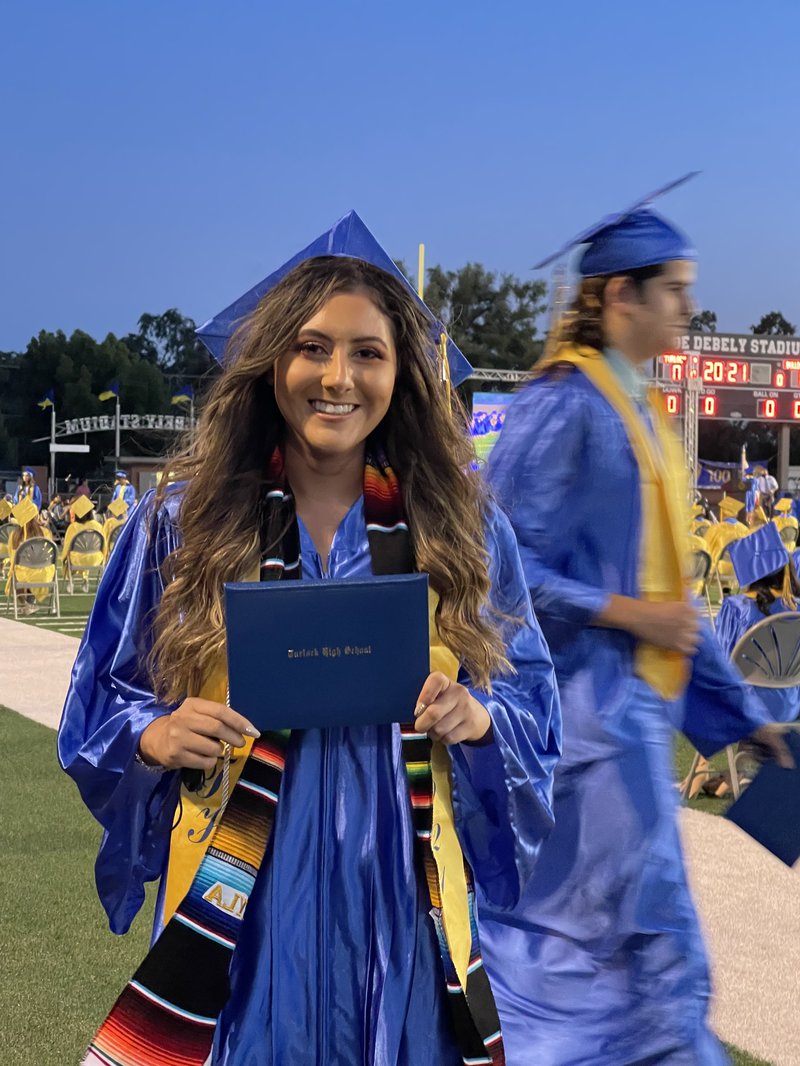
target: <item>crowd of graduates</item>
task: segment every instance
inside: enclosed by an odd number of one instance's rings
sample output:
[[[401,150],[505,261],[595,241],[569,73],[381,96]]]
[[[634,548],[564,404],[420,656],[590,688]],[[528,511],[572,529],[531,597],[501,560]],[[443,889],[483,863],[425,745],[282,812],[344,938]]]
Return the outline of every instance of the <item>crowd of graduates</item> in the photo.
[[[5,597],[16,596],[16,612],[26,616],[54,606],[53,584],[59,568],[66,580],[68,594],[75,592],[75,580],[81,581],[84,592],[89,592],[91,573],[100,575],[109,558],[119,532],[135,502],[135,492],[124,470],[116,470],[113,497],[100,515],[84,481],[80,483],[71,498],[65,502],[57,494],[43,507],[42,494],[31,469],[24,467],[16,491],[0,499],[0,564],[5,582]],[[44,540],[53,545],[54,550],[35,553],[31,542]],[[27,550],[20,552],[27,543]]]

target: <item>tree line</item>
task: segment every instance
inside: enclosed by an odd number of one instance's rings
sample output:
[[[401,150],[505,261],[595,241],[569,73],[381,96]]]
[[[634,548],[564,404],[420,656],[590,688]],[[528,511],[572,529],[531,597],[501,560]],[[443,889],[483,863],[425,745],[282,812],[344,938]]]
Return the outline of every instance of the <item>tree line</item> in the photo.
[[[171,398],[182,385],[192,385],[199,404],[206,389],[220,369],[195,335],[195,323],[174,307],[160,314],[142,314],[136,331],[120,338],[111,333],[99,341],[80,329],[72,333],[40,331],[23,352],[0,352],[0,468],[13,469],[21,464],[46,465],[49,460],[47,442],[31,443],[35,438],[48,436],[50,427],[49,407],[46,411],[36,405],[51,389],[58,418],[113,414],[113,402],[97,398],[113,382],[118,382],[122,410],[126,413],[142,414],[169,410]],[[545,311],[546,282],[523,281],[510,274],[495,273],[476,263],[470,263],[452,272],[435,265],[426,272],[425,300],[473,365],[503,369],[528,369],[542,351],[540,319]],[[109,458],[113,447],[113,433],[89,435],[90,455],[74,457],[75,473],[89,473]],[[122,451],[126,454],[153,454],[160,450],[152,435],[123,434]]]
[[[41,331],[22,352],[0,352],[0,469],[13,469],[22,464],[45,465],[50,461],[46,442],[34,444],[33,439],[49,436],[50,414],[36,405],[51,390],[59,419],[112,413],[113,401],[100,401],[99,394],[117,381],[123,412],[138,414],[169,411],[171,398],[183,385],[192,385],[198,403],[220,368],[195,336],[195,322],[173,307],[160,314],[145,313],[139,318],[137,332],[118,337],[111,333],[99,341],[80,329],[71,333]],[[517,370],[528,370],[542,353],[547,325],[546,281],[522,280],[511,274],[492,272],[480,263],[468,263],[456,271],[434,266],[426,271],[425,300],[474,367]],[[93,451],[74,460],[75,473],[89,473],[111,458],[113,434],[94,434],[86,438]],[[728,458],[742,432],[721,422],[716,426],[720,447],[707,439],[706,458]],[[778,311],[771,311],[751,327],[754,334],[793,335],[796,328]],[[168,441],[133,433],[122,438],[124,454],[157,454]],[[718,325],[715,312],[703,309],[692,318],[691,328],[714,333]],[[473,387],[469,381],[463,388],[465,400],[470,403]],[[712,428],[701,426],[701,444]],[[408,276],[402,261],[397,264]]]

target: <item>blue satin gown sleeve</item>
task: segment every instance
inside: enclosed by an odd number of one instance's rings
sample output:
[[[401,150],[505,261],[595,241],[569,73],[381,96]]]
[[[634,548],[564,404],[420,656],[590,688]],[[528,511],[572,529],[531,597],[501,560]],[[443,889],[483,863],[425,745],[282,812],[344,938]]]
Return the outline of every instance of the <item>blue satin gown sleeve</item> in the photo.
[[[532,610],[514,535],[506,516],[493,508],[488,519],[487,544],[490,553],[491,599],[493,610],[507,617],[500,622],[513,673],[492,679],[491,695],[471,687],[471,694],[485,706],[492,721],[492,740],[488,743],[455,745],[450,749],[453,767],[453,798],[460,839],[475,877],[478,896],[496,908],[511,908],[516,904],[529,877],[542,842],[553,827],[552,794],[554,769],[560,753],[561,735],[560,705],[551,658]],[[463,671],[459,681],[470,687],[470,679]]]
[[[144,898],[144,882],[158,878],[164,866],[179,784],[176,772],[152,773],[134,760],[141,733],[155,718],[173,709],[157,705],[145,669],[147,616],[159,603],[163,587],[158,565],[177,544],[168,506],[159,510],[157,518],[152,517],[152,493],[148,493],[123,528],[98,590],[98,594],[75,662],[58,735],[58,754],[62,767],[75,781],[87,806],[104,830],[95,868],[98,893],[114,933],[127,931]]]
[[[33,494],[33,501],[38,511],[42,509],[42,494],[40,489],[38,485],[35,484]]]
[[[729,660],[718,640],[704,622],[701,626],[701,643],[693,660],[690,681],[684,698],[682,731],[701,755],[708,757],[726,746],[746,737],[772,719],[763,703],[751,686],[743,684],[741,676]],[[730,615],[722,620],[723,638],[733,620],[733,610]],[[724,604],[720,618],[726,608]]]
[[[503,430],[491,453],[485,476],[502,509],[512,517],[524,572],[536,612],[564,623],[587,626],[606,605],[610,596],[605,590],[563,575],[569,571],[569,554],[573,547],[569,532],[579,526],[576,517],[585,496],[579,480],[585,467],[587,408],[582,391],[540,381],[520,392],[508,409]],[[535,443],[532,448],[531,425],[536,425]]]

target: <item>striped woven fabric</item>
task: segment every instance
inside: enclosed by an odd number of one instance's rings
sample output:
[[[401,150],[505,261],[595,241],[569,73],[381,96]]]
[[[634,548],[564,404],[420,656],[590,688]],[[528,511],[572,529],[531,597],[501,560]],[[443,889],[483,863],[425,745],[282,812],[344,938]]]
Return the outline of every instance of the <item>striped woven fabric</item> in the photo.
[[[273,826],[290,733],[265,733],[255,742],[190,889],[98,1031],[83,1060],[85,1066],[206,1066],[210,1063],[216,1021],[229,996],[229,969],[246,904],[265,854]],[[504,1066],[505,1061],[497,1011],[480,955],[471,874],[466,867],[471,945],[466,989],[458,979],[445,936],[440,887],[432,846],[433,785],[430,740],[410,723],[401,727],[403,757],[408,781],[411,814],[420,862],[425,875],[442,959],[456,1042],[466,1065]],[[387,574],[412,571],[414,563],[398,480],[380,451],[365,463],[364,506],[374,574]],[[264,494],[261,580],[293,579],[301,576],[299,533],[280,455],[276,452],[271,467],[272,487]]]

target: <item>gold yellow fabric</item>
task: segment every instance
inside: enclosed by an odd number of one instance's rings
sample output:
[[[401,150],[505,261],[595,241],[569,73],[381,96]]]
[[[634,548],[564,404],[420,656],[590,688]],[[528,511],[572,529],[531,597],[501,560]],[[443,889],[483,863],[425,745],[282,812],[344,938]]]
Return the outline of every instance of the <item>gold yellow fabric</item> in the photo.
[[[796,529],[800,528],[800,524],[794,516],[780,514],[774,517],[773,521],[779,531],[784,528],[790,527]]]
[[[792,510],[793,501],[789,498],[783,498],[776,502],[773,509],[779,512],[787,513]]]
[[[442,920],[451,956],[462,986],[466,987],[471,941],[466,878],[462,850],[456,833],[452,802],[450,758],[445,745],[433,741],[431,755],[433,782],[433,833],[439,845],[432,849],[437,866],[442,905]],[[165,888],[163,922],[168,921],[189,889],[205,852],[209,845],[220,814],[221,789],[217,788],[213,795],[191,792],[182,787],[180,795],[181,816],[172,832]],[[430,668],[455,680],[458,673],[458,660],[440,640],[435,623],[435,612],[439,597],[431,590],[429,596]],[[201,686],[198,696],[220,703],[227,703],[228,682],[224,655],[222,661]],[[234,788],[253,742],[247,737],[245,746],[233,752],[230,765],[230,788]],[[257,571],[248,580],[258,580]]]
[[[685,531],[688,525],[687,484],[680,447],[668,424],[658,395],[652,390],[648,397],[648,411],[653,429],[652,435],[645,422],[600,351],[592,348],[562,344],[542,363],[537,366],[537,372],[559,363],[570,363],[582,371],[618,414],[624,426],[639,468],[641,491],[642,532],[639,563],[639,586],[641,599],[651,602],[679,601],[685,598],[684,576],[686,569]],[[639,641],[635,655],[635,672],[665,699],[675,699],[684,691],[689,677],[689,663],[685,656]]]

